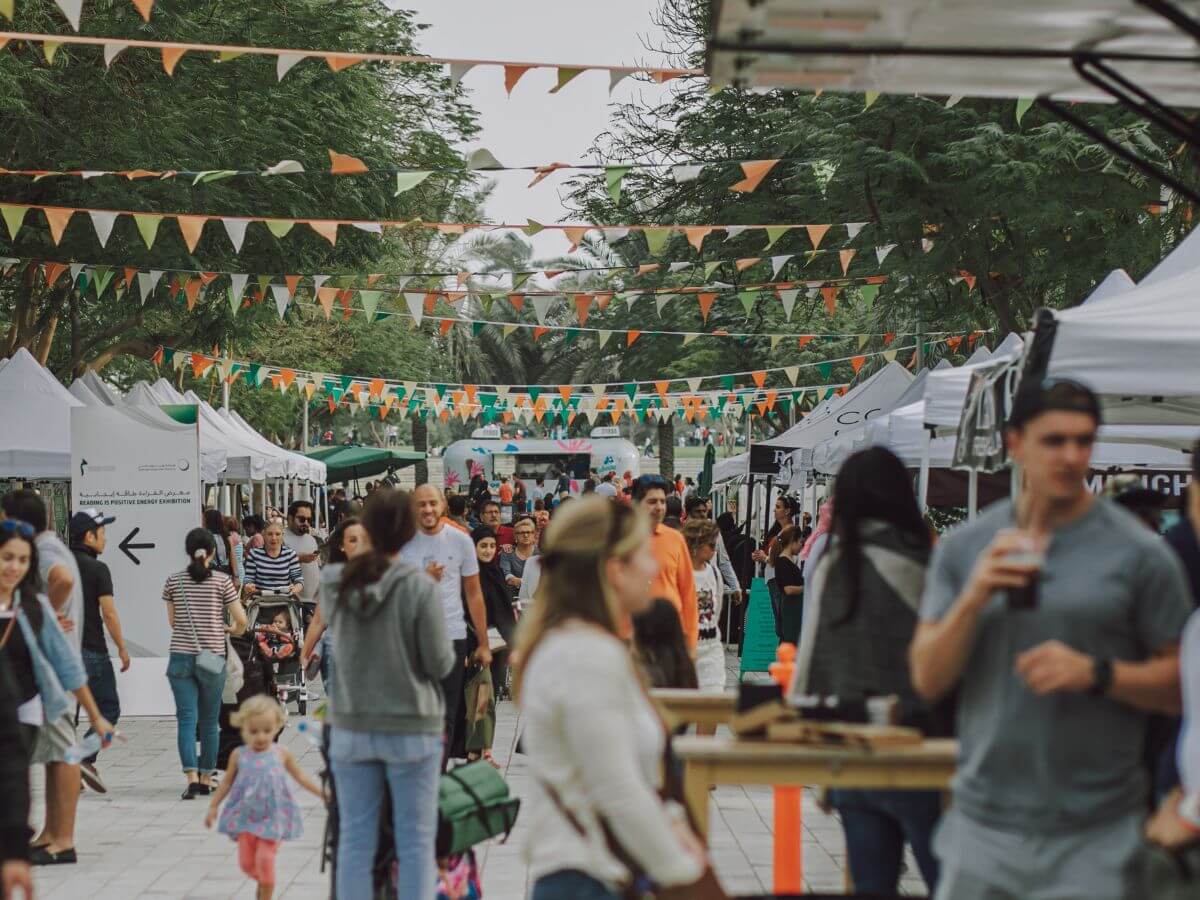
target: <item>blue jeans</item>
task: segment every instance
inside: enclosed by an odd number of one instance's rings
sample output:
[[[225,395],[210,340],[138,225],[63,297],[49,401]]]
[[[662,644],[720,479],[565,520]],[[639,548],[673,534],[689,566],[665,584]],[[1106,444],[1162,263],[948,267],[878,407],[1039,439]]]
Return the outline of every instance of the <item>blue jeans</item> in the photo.
[[[171,652],[166,673],[174,695],[176,708],[178,750],[183,771],[207,775],[215,773],[218,752],[219,732],[218,718],[227,665],[217,674],[204,673],[196,668],[196,655]],[[199,761],[196,750],[197,738],[200,744]]]
[[[372,870],[379,838],[379,821],[385,785],[390,790],[395,847],[399,879],[396,896],[402,900],[433,900],[436,894],[437,868],[434,854],[437,825],[439,772],[442,755],[442,739],[440,734],[391,734],[350,731],[344,728],[334,728],[330,739],[330,760],[338,807],[339,831],[334,892],[339,900],[369,900],[373,897]]]
[[[568,869],[552,873],[538,879],[533,886],[531,900],[620,900],[619,895],[603,883],[582,871]]]
[[[935,891],[939,875],[939,864],[932,851],[933,835],[941,815],[940,793],[933,791],[880,790],[839,790],[831,791],[831,801],[840,814],[855,891],[864,894],[896,896],[906,841],[911,847],[931,897]]]
[[[101,714],[112,724],[116,725],[120,716],[120,706],[113,666],[107,651],[99,652],[82,648],[81,653],[88,679],[88,685]],[[83,761],[87,763],[95,763],[98,754],[94,754]],[[95,729],[89,728],[86,734],[91,735]]]

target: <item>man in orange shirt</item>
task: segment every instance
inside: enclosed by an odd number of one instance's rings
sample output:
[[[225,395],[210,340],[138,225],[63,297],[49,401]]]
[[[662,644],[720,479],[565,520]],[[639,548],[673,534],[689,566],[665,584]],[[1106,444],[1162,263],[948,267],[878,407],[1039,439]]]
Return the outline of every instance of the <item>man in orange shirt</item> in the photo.
[[[670,488],[668,480],[656,475],[643,475],[634,482],[633,501],[649,516],[652,526],[651,549],[659,565],[658,574],[651,586],[651,596],[666,598],[679,610],[683,632],[693,653],[697,645],[699,630],[699,610],[691,559],[687,543],[679,532],[664,525],[667,495]]]

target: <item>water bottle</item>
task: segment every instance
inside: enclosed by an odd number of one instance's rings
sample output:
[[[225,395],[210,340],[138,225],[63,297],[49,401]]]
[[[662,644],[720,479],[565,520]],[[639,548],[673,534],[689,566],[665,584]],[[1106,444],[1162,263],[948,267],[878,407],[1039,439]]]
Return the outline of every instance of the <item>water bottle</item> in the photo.
[[[64,761],[70,765],[78,765],[101,750],[102,742],[100,735],[95,732],[87,735],[78,743],[64,750]]]
[[[323,727],[322,723],[308,719],[301,719],[297,724],[297,730],[302,735],[314,746],[321,746],[322,741]]]

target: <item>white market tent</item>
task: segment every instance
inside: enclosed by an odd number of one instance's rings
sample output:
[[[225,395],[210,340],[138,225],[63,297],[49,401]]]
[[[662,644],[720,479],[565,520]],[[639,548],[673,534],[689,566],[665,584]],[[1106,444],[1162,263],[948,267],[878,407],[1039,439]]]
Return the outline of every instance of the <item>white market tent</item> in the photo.
[[[216,411],[237,433],[246,435],[253,446],[283,453],[287,462],[289,477],[295,477],[301,480],[322,485],[326,483],[326,467],[324,463],[310,458],[300,453],[279,448],[246,422],[236,410],[227,410],[223,408]]]
[[[1015,98],[1048,95],[1066,101],[1111,102],[1112,96],[1082,76],[1073,65],[1073,57],[1113,59],[1122,75],[1172,105],[1200,107],[1200,81],[1195,76],[1195,39],[1135,0],[855,0],[711,0],[712,22],[708,48],[708,68],[714,84],[747,87]],[[1195,0],[1172,3],[1184,17],[1197,18]]]
[[[70,433],[70,409],[84,405],[74,396],[24,348],[19,348],[0,370],[0,422],[4,422],[3,435],[0,439],[0,478],[69,479],[71,458]]]

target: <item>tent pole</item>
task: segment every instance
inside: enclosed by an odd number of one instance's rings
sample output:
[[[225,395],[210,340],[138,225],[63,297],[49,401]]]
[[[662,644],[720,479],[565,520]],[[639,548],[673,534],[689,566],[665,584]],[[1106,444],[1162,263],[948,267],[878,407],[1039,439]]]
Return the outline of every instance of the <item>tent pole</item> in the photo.
[[[978,511],[978,478],[979,474],[977,469],[973,467],[968,471],[968,517],[969,521],[973,521],[977,517]]]
[[[302,429],[301,452],[306,454],[309,444],[309,411],[307,397],[302,401]]]
[[[923,447],[919,480],[919,502],[922,513],[926,512],[930,475],[930,462],[932,435],[930,431],[926,428],[925,437],[925,443]]]

